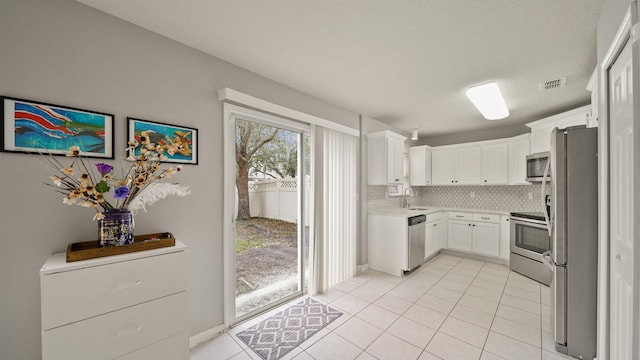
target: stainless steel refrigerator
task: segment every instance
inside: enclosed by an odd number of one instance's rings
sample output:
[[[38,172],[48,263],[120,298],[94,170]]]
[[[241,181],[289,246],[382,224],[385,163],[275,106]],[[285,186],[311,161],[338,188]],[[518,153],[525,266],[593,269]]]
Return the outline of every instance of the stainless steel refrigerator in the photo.
[[[597,129],[580,126],[562,130],[554,129],[551,135],[551,145],[550,166],[551,206],[548,224],[552,241],[550,253],[542,257],[553,270],[551,285],[552,323],[557,350],[577,358],[591,360],[596,356],[597,308],[597,250],[598,216]]]

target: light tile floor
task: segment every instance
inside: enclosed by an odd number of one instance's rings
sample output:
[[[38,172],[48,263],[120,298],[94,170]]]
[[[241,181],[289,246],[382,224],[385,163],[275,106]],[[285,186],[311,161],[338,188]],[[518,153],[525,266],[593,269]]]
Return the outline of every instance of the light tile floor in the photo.
[[[372,270],[367,270],[314,298],[340,310],[345,314],[284,357],[297,360],[378,359],[382,360],[409,359],[429,360],[434,359],[529,360],[550,360],[573,359],[555,351],[552,335],[549,288],[514,272],[504,266],[450,255],[438,255],[408,276],[400,278]],[[191,350],[190,360],[236,359],[261,359],[234,335],[271,314],[277,309],[237,327],[205,344]]]

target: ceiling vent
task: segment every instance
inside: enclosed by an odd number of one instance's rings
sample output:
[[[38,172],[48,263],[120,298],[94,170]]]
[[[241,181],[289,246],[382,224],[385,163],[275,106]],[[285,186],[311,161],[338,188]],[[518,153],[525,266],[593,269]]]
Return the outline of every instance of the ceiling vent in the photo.
[[[567,76],[559,78],[550,80],[539,83],[539,90],[543,91],[546,90],[550,90],[566,86],[567,78]]]

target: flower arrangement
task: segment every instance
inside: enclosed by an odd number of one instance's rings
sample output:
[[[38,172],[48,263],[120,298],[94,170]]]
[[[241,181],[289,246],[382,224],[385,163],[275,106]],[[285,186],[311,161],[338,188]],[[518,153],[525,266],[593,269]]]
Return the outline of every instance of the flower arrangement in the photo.
[[[66,156],[74,159],[67,167],[49,153],[48,163],[58,172],[50,177],[54,184],[46,184],[56,188],[58,192],[64,194],[63,203],[69,205],[76,205],[96,209],[94,220],[104,219],[104,211],[125,209],[134,214],[141,209],[146,211],[146,207],[168,196],[186,196],[190,194],[190,190],[187,186],[175,183],[161,182],[182,169],[182,165],[161,169],[161,161],[165,159],[164,152],[172,149],[166,149],[164,145],[152,143],[144,132],[139,138],[140,142],[136,141],[129,142],[127,150],[131,155],[137,148],[140,155],[136,157],[129,155],[128,160],[134,161],[125,172],[124,168],[122,177],[115,177],[113,173],[114,166],[104,163],[95,163],[95,169],[87,165],[86,161],[81,156],[81,152],[79,146],[72,146]],[[112,201],[106,200],[105,195],[113,188]]]

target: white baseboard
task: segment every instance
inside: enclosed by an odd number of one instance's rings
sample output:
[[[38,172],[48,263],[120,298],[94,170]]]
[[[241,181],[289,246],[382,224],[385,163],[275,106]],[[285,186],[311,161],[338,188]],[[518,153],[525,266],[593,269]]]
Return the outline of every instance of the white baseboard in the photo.
[[[220,325],[213,328],[204,331],[194,335],[189,338],[189,349],[193,348],[198,345],[208,341],[218,336],[223,333],[225,329],[224,325]]]
[[[363,265],[358,265],[357,268],[357,272],[359,272],[366,271],[369,267],[368,263]]]

